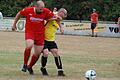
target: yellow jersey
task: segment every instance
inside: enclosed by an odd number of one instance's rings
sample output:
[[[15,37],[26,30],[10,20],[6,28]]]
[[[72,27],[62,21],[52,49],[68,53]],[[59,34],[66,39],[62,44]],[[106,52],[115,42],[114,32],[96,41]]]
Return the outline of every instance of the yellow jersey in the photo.
[[[52,21],[48,21],[46,24],[45,29],[45,40],[48,41],[55,41],[55,36],[57,29],[58,31],[59,26],[56,21],[57,20],[50,20]]]

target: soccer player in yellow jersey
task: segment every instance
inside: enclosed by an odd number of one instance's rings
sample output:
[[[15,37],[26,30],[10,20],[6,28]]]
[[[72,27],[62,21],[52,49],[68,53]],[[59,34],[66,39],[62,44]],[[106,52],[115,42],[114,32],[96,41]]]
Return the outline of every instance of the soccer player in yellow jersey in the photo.
[[[41,65],[42,65],[41,69],[42,75],[47,76],[48,74],[48,73],[45,67],[47,62],[47,59],[49,51],[53,54],[56,66],[57,66],[58,72],[58,76],[65,76],[64,72],[62,68],[62,64],[59,52],[58,53],[58,48],[56,43],[55,40],[55,35],[57,30],[60,29],[61,33],[65,32],[64,31],[60,23],[61,20],[67,16],[67,12],[66,9],[62,8],[57,12],[59,13],[55,14],[55,18],[58,18],[55,20],[51,20],[47,22],[46,22],[45,26],[46,24],[45,31],[45,43],[43,51],[43,56],[41,58]]]

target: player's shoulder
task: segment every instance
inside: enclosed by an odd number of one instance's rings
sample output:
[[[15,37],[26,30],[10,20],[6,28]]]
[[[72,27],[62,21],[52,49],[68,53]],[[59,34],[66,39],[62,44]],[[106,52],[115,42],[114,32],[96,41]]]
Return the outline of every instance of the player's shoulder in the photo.
[[[43,13],[49,14],[53,14],[53,12],[47,8],[44,8],[43,11]]]
[[[47,8],[43,8],[44,11],[51,11]]]
[[[94,13],[91,13],[91,15],[94,15]]]
[[[98,16],[98,13],[96,12],[94,12],[93,15]]]

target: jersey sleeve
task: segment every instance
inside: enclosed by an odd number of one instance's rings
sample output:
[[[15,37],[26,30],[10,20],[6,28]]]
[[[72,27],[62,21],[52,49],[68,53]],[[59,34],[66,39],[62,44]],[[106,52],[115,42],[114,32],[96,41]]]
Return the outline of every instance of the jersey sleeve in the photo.
[[[97,19],[99,15],[96,13],[96,14]]]
[[[53,12],[48,9],[46,9],[46,19],[49,19],[53,17],[54,16]]]
[[[24,16],[25,18],[27,15],[27,11],[25,7],[24,9],[20,11],[20,14]]]

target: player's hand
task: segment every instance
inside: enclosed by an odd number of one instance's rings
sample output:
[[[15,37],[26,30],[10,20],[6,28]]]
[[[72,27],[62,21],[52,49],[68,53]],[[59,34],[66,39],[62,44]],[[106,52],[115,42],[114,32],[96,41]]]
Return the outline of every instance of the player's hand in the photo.
[[[16,25],[13,25],[12,27],[12,31],[16,31]]]
[[[97,28],[98,24],[98,22],[96,25]]]
[[[62,35],[64,34],[64,30],[61,26],[60,31]]]

